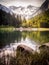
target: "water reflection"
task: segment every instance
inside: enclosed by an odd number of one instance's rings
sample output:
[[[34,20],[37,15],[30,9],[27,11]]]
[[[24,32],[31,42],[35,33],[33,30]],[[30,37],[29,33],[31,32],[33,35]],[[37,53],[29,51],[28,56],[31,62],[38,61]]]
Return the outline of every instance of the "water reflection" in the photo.
[[[21,40],[22,41],[17,42],[16,40],[15,43],[10,43],[10,45],[7,45],[1,49],[0,50],[0,57],[2,57],[4,53],[5,56],[10,55],[13,57],[16,56],[16,50],[18,45],[22,44],[27,46],[31,48],[32,48],[32,49],[37,51],[38,46],[37,48],[37,46],[40,44],[35,43],[37,42],[32,41],[28,38],[26,37],[25,41],[22,37]]]
[[[34,46],[35,45],[36,46],[37,45],[43,44],[49,42],[49,32],[48,31],[37,31],[35,32],[36,31],[32,32],[32,31],[30,31],[28,32],[28,31],[25,31],[25,32],[23,31],[23,32],[20,32],[20,31],[13,31],[13,32],[8,32],[8,31],[0,31],[0,48],[2,50],[3,48],[9,49],[10,48],[10,49],[13,49],[12,47],[16,48],[17,47],[18,43],[22,43],[26,45],[29,45],[31,48],[36,49],[35,47],[32,47],[32,45]],[[16,44],[16,45],[15,45]],[[16,47],[15,46],[16,46]]]
[[[47,31],[48,32],[44,31],[43,32],[41,31],[42,32],[38,31],[37,32],[33,31],[35,32],[29,31],[31,32],[25,31],[26,32],[22,31],[24,32],[17,31],[11,32],[4,31],[0,31],[0,55],[1,63],[5,62],[3,63],[6,63],[3,65],[7,64],[5,65],[9,65],[9,64],[11,61],[10,62],[11,58],[17,57],[16,56],[16,50],[18,45],[21,44],[25,45],[32,48],[33,50],[38,51],[38,46],[45,43],[49,42],[49,32]]]

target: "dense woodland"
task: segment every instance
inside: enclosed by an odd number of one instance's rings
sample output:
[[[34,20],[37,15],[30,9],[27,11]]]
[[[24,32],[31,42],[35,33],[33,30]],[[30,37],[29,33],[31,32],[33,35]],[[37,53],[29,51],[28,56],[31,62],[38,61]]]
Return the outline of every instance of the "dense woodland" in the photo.
[[[40,27],[43,28],[41,27],[45,28],[49,28],[49,10],[46,11],[28,20],[25,19],[25,17],[22,21],[21,16],[17,15],[17,16],[16,18],[14,14],[12,15],[1,10],[0,11],[0,17],[1,15],[0,19],[1,17],[0,22],[1,27],[2,26],[5,25],[3,26],[8,26],[21,27],[28,27],[37,28],[35,27],[40,28]]]
[[[42,27],[40,28],[44,27],[48,28],[49,26],[49,10],[46,11],[38,15],[33,18],[30,19],[28,25],[29,23],[30,27],[38,27],[38,28]]]

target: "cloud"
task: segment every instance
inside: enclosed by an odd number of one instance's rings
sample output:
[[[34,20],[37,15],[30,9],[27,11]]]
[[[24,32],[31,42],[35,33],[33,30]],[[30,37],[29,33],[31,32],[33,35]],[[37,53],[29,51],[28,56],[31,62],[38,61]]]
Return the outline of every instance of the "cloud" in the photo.
[[[6,5],[13,5],[11,4],[16,5],[21,5],[22,4],[24,6],[30,4],[36,6],[41,6],[41,4],[46,0],[0,0],[0,3]]]

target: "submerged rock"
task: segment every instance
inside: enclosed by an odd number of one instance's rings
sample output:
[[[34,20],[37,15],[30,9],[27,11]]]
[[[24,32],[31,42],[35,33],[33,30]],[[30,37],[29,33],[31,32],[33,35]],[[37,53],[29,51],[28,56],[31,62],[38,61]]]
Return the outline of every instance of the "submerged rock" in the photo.
[[[40,46],[39,49],[40,51],[44,51],[49,53],[49,43],[45,43],[45,44]]]
[[[34,50],[29,47],[25,45],[22,45],[22,44],[18,46],[17,49],[17,50],[21,50],[21,52],[24,52],[33,53]]]
[[[46,45],[42,45],[38,48],[41,49],[47,49],[45,48],[49,49],[49,46]]]

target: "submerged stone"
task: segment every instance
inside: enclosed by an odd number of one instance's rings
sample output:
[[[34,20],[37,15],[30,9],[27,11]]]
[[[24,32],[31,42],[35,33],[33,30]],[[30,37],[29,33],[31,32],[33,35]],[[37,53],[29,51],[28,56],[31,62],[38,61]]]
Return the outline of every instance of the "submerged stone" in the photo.
[[[22,51],[20,52],[25,52],[23,51],[30,53],[31,52],[32,54],[34,50],[31,48],[25,45],[22,45],[22,44],[18,46],[17,49],[18,50]]]

